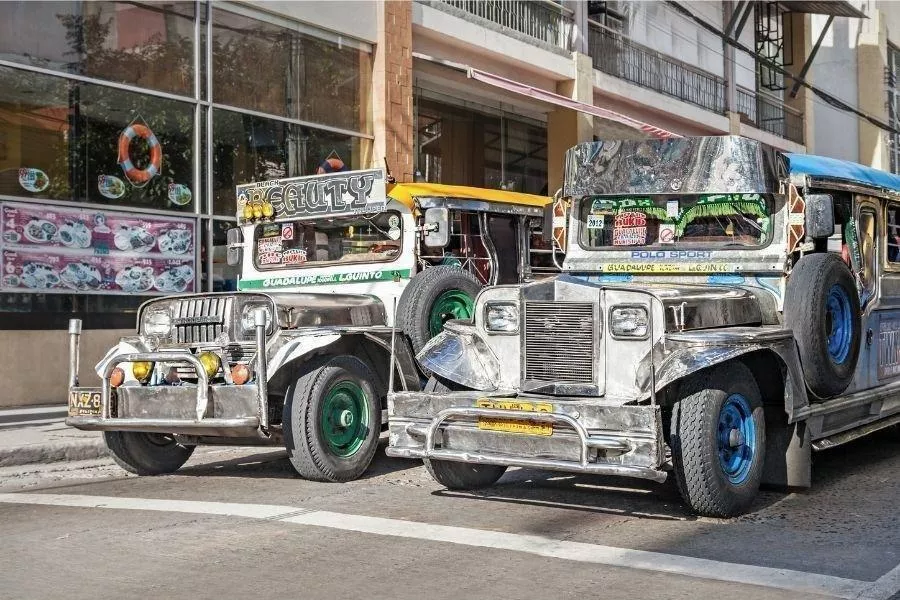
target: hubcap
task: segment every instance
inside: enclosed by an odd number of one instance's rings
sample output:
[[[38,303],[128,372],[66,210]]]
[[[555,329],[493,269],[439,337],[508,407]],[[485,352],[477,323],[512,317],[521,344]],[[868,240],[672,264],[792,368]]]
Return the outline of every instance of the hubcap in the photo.
[[[432,337],[440,333],[446,321],[454,319],[471,319],[474,312],[474,301],[468,294],[460,290],[448,290],[439,295],[435,301],[429,316],[429,330]]]
[[[743,483],[748,477],[754,461],[756,452],[756,431],[751,409],[747,400],[741,394],[731,394],[720,409],[717,426],[717,448],[721,469],[730,482],[737,485]]]
[[[834,284],[829,291],[826,303],[825,328],[828,333],[827,344],[829,354],[836,364],[841,364],[847,360],[852,342],[852,318],[850,302],[846,292],[841,286]]]
[[[363,389],[353,381],[341,381],[332,386],[324,399],[321,418],[321,428],[324,439],[332,453],[340,457],[349,457],[356,453],[363,444],[368,434],[369,399]]]

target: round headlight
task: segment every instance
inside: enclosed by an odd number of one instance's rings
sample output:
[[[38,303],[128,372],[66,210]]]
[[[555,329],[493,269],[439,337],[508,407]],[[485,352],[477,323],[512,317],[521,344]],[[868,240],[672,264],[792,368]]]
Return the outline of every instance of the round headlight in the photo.
[[[255,318],[254,314],[257,309],[264,308],[266,312],[266,328],[268,329],[272,322],[272,318],[271,307],[268,305],[263,305],[256,303],[251,303],[244,306],[241,316],[241,325],[242,329],[245,334],[253,333],[255,330]]]
[[[156,308],[154,309],[149,309],[144,316],[143,321],[143,333],[152,336],[166,336],[170,333],[172,325],[172,318],[167,308]]]
[[[519,312],[518,305],[513,303],[487,303],[485,310],[485,319],[486,329],[491,332],[510,333],[514,333],[518,332],[519,324]]]

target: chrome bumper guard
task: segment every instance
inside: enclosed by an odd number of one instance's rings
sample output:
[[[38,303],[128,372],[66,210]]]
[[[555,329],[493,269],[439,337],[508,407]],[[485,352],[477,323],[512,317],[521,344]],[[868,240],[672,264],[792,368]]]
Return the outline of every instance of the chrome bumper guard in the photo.
[[[216,386],[210,386],[206,371],[197,357],[189,352],[151,352],[114,354],[99,366],[101,377],[100,416],[68,416],[65,424],[84,430],[133,431],[238,437],[255,434],[264,438],[268,437],[268,408],[266,366],[266,316],[264,308],[254,313],[256,333],[256,384]],[[139,361],[189,364],[197,375],[197,386],[130,386],[118,388],[116,392],[127,395],[137,395],[147,393],[168,398],[176,403],[194,400],[194,418],[176,418],[155,416],[127,417],[112,416],[112,407],[110,378],[115,367],[121,363]],[[257,415],[231,418],[207,418],[212,390],[214,403],[219,395],[229,397],[250,393],[255,396]],[[81,390],[78,376],[81,321],[73,318],[69,323],[70,349],[70,363],[69,392]]]
[[[646,429],[641,431],[590,433],[577,417],[559,412],[551,413],[458,406],[454,406],[437,411],[434,417],[422,423],[422,412],[412,417],[390,413],[390,439],[386,454],[393,457],[431,459],[482,464],[501,465],[579,473],[626,476],[663,482],[668,474],[660,468],[663,462],[660,420],[655,407],[627,407],[631,409],[645,409],[645,413],[653,413],[652,424],[644,418]],[[476,430],[471,420],[480,417],[509,420],[523,420],[564,426],[566,430],[553,434],[565,445],[576,446],[578,460],[541,457],[524,453],[527,438],[534,440],[540,437],[524,434]],[[442,437],[443,432],[456,426],[483,440],[485,436],[502,436],[508,448],[505,452],[494,452],[477,449],[436,448],[436,441]],[[598,449],[608,456],[619,457],[619,462],[598,460],[592,461]],[[397,397],[427,396],[421,393],[392,394],[391,408],[397,407]],[[422,405],[434,406],[433,397],[425,400]],[[615,412],[615,408],[605,407],[607,413]],[[451,419],[466,419],[469,421],[455,422]],[[584,410],[584,402],[578,406]]]

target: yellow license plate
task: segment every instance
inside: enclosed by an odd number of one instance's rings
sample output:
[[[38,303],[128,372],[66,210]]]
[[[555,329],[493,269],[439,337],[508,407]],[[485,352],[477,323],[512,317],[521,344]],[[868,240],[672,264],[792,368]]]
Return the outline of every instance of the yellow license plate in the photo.
[[[98,390],[77,390],[69,392],[69,403],[68,410],[69,416],[100,416],[101,412],[101,392]]]
[[[542,423],[519,419],[505,419],[489,417],[478,417],[478,429],[524,434],[546,436],[552,435],[553,427],[552,423]],[[504,410],[512,410],[549,413],[553,412],[552,404],[501,400],[479,399],[476,403],[476,407]]]

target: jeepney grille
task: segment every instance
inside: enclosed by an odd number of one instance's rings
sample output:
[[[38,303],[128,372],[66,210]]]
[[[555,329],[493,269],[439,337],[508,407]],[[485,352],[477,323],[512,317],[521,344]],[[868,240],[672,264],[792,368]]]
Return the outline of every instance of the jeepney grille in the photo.
[[[233,297],[203,297],[183,299],[175,303],[173,313],[174,325],[174,342],[178,344],[193,345],[212,343],[216,341],[216,337],[224,331],[231,312]],[[202,323],[190,323],[190,319],[202,320]]]
[[[556,302],[525,302],[525,380],[578,384],[591,384],[595,382],[594,359],[597,340],[596,332],[597,324],[594,318],[594,305],[589,302],[576,302],[560,301]]]

